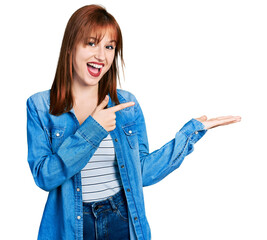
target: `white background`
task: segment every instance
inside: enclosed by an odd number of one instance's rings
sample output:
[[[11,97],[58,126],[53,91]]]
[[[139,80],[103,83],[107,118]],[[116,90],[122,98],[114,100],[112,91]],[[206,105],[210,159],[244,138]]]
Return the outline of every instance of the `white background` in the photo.
[[[37,187],[33,180],[27,161],[26,116],[26,99],[35,92],[50,89],[53,80],[64,30],[69,18],[74,11],[85,5],[93,3],[102,4],[117,20],[122,30],[124,43],[125,69],[125,82],[121,74],[122,88],[131,92],[136,96],[144,112],[151,153],[172,139],[177,131],[190,119],[206,114],[209,118],[227,115],[240,115],[242,119],[241,123],[211,129],[195,146],[194,152],[187,157],[181,167],[157,184],[144,189],[147,216],[152,232],[152,240],[172,239],[187,240],[237,240],[267,240],[267,188],[266,119],[267,115],[266,106],[267,52],[267,10],[266,1],[231,0],[217,1],[208,0],[174,1],[126,1],[120,0],[108,1],[20,1],[16,0],[0,5],[1,51],[1,161],[0,173],[1,193],[1,239],[36,239],[47,193]]]

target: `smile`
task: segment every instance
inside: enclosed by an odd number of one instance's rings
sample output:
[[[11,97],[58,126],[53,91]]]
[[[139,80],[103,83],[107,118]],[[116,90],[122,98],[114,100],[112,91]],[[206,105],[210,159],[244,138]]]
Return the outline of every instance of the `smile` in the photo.
[[[93,63],[89,62],[91,63],[87,63],[87,68],[90,75],[94,77],[98,77],[101,73],[102,67],[103,69],[104,64]]]

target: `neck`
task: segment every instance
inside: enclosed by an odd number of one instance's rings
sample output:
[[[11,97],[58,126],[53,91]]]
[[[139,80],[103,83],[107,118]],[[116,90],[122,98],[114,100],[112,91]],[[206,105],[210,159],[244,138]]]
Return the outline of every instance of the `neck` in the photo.
[[[76,85],[74,81],[73,83],[72,90],[72,94],[74,101],[75,104],[77,104],[85,102],[94,102],[98,100],[98,84],[91,86],[82,86],[77,84]]]

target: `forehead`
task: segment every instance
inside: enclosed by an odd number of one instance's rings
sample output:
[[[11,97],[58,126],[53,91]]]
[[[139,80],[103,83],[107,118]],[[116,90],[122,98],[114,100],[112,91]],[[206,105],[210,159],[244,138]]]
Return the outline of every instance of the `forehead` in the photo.
[[[109,41],[113,40],[117,41],[117,33],[116,29],[112,26],[105,26],[103,27],[95,27],[87,32],[87,38],[94,38],[98,41],[101,41],[104,37],[108,39]]]

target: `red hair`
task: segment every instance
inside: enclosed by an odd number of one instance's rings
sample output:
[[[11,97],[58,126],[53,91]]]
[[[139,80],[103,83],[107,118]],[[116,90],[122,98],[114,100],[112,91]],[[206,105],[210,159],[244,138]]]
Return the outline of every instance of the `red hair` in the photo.
[[[102,102],[107,94],[109,93],[112,101],[116,104],[120,104],[117,95],[117,77],[120,82],[118,67],[118,55],[120,55],[122,68],[122,71],[124,63],[123,56],[123,46],[121,30],[115,18],[101,6],[97,5],[87,5],[74,12],[67,24],[63,38],[59,58],[55,75],[50,94],[50,114],[58,116],[66,112],[70,111],[73,106],[73,97],[71,92],[71,88],[73,79],[73,68],[72,61],[73,55],[73,50],[79,42],[87,43],[88,37],[92,35],[92,33],[96,34],[97,42],[101,41],[106,31],[108,30],[112,32],[116,41],[115,56],[112,64],[109,70],[107,71],[99,82],[98,93],[98,105]]]

